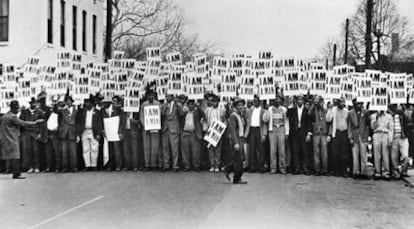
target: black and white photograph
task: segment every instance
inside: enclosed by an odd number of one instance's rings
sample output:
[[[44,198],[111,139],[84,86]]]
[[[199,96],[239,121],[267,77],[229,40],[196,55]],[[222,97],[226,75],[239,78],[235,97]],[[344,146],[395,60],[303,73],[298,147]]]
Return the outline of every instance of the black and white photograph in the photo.
[[[240,229],[263,228],[300,229],[304,228],[327,229],[414,229],[414,0],[0,0],[0,229],[95,229],[154,229],[190,229],[219,228]]]

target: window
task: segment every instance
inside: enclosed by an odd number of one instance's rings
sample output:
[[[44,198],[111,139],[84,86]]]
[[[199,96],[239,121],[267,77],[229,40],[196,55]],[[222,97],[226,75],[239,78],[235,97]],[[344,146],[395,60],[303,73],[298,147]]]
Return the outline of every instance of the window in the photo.
[[[72,44],[73,46],[73,50],[77,50],[77,7],[75,6],[73,6],[72,11],[73,11],[72,15],[73,21],[72,30],[73,40],[72,38],[73,44]]]
[[[60,1],[61,7],[61,12],[60,29],[60,43],[62,47],[65,47],[65,17],[66,19],[65,10],[65,1],[63,0]]]
[[[97,25],[96,23],[97,19],[96,15],[93,15],[92,20],[92,46],[93,54],[96,54],[96,45],[97,47],[96,40]]]
[[[82,50],[85,51],[86,51],[86,39],[87,41],[86,34],[87,36],[86,32],[87,26],[86,27],[87,23],[87,15],[86,11],[83,11],[82,14],[82,20],[83,18],[82,24],[83,22],[82,27]]]
[[[9,31],[9,0],[0,0],[0,41],[8,41]]]
[[[53,43],[53,0],[49,0],[49,6],[48,4],[49,9],[48,10],[47,27],[47,42],[51,44]]]

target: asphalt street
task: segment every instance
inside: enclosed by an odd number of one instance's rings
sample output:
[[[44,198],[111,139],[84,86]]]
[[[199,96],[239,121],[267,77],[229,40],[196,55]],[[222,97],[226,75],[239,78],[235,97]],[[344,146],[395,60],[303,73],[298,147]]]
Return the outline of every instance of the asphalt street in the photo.
[[[142,228],[327,228],[414,228],[414,189],[407,187],[403,181],[385,181],[359,180],[331,177],[324,177],[258,174],[245,174],[244,178],[250,182],[246,185],[233,185],[227,182],[222,174],[183,172],[176,173],[142,172],[89,172],[58,174],[51,173],[27,174],[27,180],[12,180],[9,175],[0,175],[0,228]]]

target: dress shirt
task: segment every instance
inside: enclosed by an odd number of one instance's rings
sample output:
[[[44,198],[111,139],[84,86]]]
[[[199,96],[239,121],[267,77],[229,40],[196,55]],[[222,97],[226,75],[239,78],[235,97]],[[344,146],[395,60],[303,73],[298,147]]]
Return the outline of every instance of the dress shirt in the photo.
[[[254,107],[252,111],[251,121],[250,126],[253,127],[260,127],[260,118],[261,120],[260,114],[261,108],[259,107]]]
[[[86,129],[92,129],[92,122],[93,112],[94,112],[92,108],[91,110],[87,110],[86,113],[85,128]]]
[[[300,108],[299,106],[297,107],[298,111],[298,128],[301,128],[301,120],[304,106],[302,105]]]
[[[347,121],[348,119],[348,111],[343,109],[338,109],[336,115],[336,129],[340,131],[344,131],[348,129]]]
[[[194,118],[194,112],[192,111],[188,111],[185,117],[184,131],[188,131],[191,132],[195,131]]]

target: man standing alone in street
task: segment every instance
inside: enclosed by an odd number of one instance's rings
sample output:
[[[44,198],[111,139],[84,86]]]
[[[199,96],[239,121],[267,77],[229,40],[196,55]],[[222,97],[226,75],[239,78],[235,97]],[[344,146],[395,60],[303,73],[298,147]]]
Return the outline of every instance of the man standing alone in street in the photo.
[[[243,181],[241,178],[243,173],[243,166],[244,154],[243,150],[244,138],[244,131],[245,121],[242,115],[241,115],[243,111],[245,103],[241,98],[235,98],[233,105],[234,107],[229,119],[229,125],[230,139],[230,143],[232,155],[231,160],[229,164],[225,166],[223,171],[226,177],[230,182],[230,178],[229,174],[232,169],[234,171],[233,180],[233,184],[247,184],[247,181]]]

